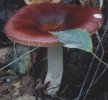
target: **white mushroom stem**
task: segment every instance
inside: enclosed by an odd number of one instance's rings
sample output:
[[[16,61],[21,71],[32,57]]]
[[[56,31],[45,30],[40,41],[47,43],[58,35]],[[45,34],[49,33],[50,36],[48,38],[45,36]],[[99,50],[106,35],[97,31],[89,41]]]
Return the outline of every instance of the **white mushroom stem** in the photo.
[[[60,47],[54,47],[48,48],[47,55],[48,53],[48,71],[46,77],[44,85],[45,84],[48,82],[50,82],[49,87],[47,89],[47,93],[51,95],[55,95],[56,93],[59,89],[61,83],[63,71],[63,47],[62,46]]]

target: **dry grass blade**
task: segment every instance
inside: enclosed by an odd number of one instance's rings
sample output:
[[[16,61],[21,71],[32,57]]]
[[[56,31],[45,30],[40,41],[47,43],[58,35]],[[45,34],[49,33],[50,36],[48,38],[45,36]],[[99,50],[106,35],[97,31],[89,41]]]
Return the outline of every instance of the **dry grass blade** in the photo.
[[[35,48],[34,48],[29,51],[16,59],[10,63],[2,67],[0,70],[1,71],[8,67],[17,61],[29,54],[34,51],[38,49],[37,47]]]

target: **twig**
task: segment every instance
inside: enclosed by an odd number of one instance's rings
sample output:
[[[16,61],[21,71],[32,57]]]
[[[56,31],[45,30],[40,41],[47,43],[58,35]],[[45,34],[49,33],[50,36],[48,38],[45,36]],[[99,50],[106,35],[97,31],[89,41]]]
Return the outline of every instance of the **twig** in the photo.
[[[16,49],[16,43],[14,41],[13,45],[13,49],[16,57],[18,57]]]
[[[5,42],[0,40],[0,44],[1,43],[5,45],[9,43],[13,43],[11,42]]]
[[[87,80],[89,74],[92,67],[93,62],[94,61],[95,57],[93,57],[88,70],[85,78],[83,83],[80,92],[77,98],[73,100],[76,100],[77,99],[77,100],[79,100],[82,95],[84,95],[86,93],[86,91],[83,92],[83,90],[86,83],[86,80]],[[101,39],[101,41],[100,42],[103,41],[104,36],[105,35],[108,27],[108,20],[107,21],[106,27]],[[95,83],[94,82],[92,86],[97,82],[106,70],[107,68],[105,70],[104,69],[100,76],[99,76],[97,81],[95,81]],[[98,44],[98,46],[96,47],[95,55],[97,52],[100,46],[100,43]],[[83,93],[82,93],[83,92]]]
[[[60,94],[61,95],[64,93],[69,86],[69,85],[68,83]]]
[[[88,89],[87,89],[83,99],[84,100],[86,99],[88,92],[89,94],[90,89],[92,86],[97,74],[100,67],[101,62],[101,60],[98,64],[97,68],[91,81],[89,87],[88,85]],[[97,38],[99,42],[99,43],[101,46],[102,50],[102,54],[100,59],[102,60],[104,55],[104,50],[103,46],[101,42],[101,40],[99,36],[98,32],[96,32]]]
[[[91,69],[92,67],[93,62],[95,58],[96,57],[93,57],[89,67],[86,75],[81,88],[79,94],[77,98],[77,100],[79,100],[82,95],[83,90],[86,83],[88,77]],[[96,49],[95,53],[97,53],[97,52],[99,48],[100,44],[99,43]]]

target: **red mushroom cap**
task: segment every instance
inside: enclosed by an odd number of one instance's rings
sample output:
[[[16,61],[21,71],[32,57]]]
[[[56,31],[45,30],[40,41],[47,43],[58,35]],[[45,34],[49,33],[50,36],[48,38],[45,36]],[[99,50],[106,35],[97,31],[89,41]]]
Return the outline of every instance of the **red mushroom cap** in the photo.
[[[54,3],[49,4],[45,3],[47,4],[35,4],[27,6],[24,7],[17,12],[14,16],[10,18],[6,24],[5,29],[5,33],[8,37],[11,40],[24,45],[29,46],[34,46],[47,47],[59,45],[61,45],[63,44],[58,41],[57,37],[56,37],[49,33],[49,31],[58,31],[70,29],[80,28],[85,30],[91,34],[91,35],[97,31],[101,25],[103,21],[102,17],[101,10],[95,8],[80,6],[70,4],[66,4]]]

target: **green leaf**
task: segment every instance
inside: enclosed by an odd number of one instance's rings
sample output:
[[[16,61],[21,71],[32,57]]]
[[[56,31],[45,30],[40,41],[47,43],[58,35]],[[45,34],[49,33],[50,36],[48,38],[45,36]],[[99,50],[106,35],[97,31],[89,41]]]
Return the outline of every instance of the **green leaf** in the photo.
[[[93,46],[91,38],[88,32],[85,31],[81,29],[72,29],[70,30],[63,31],[57,32],[49,32],[51,33],[56,36],[57,36],[59,41],[63,43],[65,47],[72,48],[77,48],[88,52],[92,52]]]

